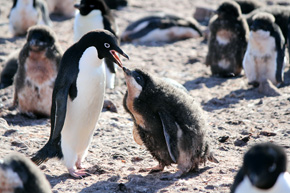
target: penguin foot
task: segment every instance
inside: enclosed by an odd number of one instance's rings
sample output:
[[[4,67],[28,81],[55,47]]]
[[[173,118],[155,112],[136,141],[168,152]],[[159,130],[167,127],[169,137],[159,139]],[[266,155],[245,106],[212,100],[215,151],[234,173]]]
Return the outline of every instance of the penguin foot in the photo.
[[[82,178],[91,175],[84,169],[76,170],[72,168],[73,169],[68,169],[69,173],[72,177],[78,178]]]
[[[163,164],[159,164],[156,166],[151,168],[141,169],[140,168],[139,172],[148,172],[149,170],[149,174],[150,174],[158,172],[163,171],[163,170],[165,166]]]

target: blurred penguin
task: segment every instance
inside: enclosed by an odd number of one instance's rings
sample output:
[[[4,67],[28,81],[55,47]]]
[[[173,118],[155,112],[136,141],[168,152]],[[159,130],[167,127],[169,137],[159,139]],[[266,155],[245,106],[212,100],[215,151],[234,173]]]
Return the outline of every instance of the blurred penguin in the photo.
[[[25,35],[29,27],[33,26],[38,24],[51,26],[52,24],[49,15],[46,3],[42,0],[13,0],[13,5],[10,12],[9,17],[9,27],[11,32],[14,36],[21,35]]]
[[[110,9],[118,9],[122,7],[124,7],[128,5],[128,0],[105,0],[105,2]]]
[[[54,33],[48,26],[32,26],[28,31],[26,44],[23,47],[19,55],[19,63],[14,82],[15,86],[14,99],[14,106],[18,105],[21,113],[30,114],[32,113],[36,115],[46,117],[50,116],[52,93],[56,76],[57,76],[59,64],[62,56],[62,51]]]
[[[285,56],[285,43],[283,35],[279,27],[275,22],[275,18],[272,14],[260,12],[253,17],[253,22],[250,28],[251,30],[248,44],[244,59],[243,60],[243,66],[250,85],[259,86],[260,83],[268,79],[275,85],[278,86],[283,82],[284,76],[284,70],[287,60]]]
[[[232,1],[226,1],[221,4],[217,10],[217,14],[211,18],[209,26],[210,33],[209,36],[208,49],[208,53],[206,57],[206,65],[210,66],[213,75],[218,75],[223,77],[227,77],[236,76],[240,74],[242,70],[242,63],[243,59],[247,46],[249,30],[246,20],[242,18],[240,6],[236,2]]]
[[[277,145],[270,143],[262,143],[254,146],[244,155],[243,164],[236,176],[233,184],[231,188],[231,193],[290,193],[290,175],[287,171],[287,157],[284,149]]]
[[[267,5],[266,4],[266,3],[261,2],[263,1],[257,0],[235,0],[240,6],[242,14],[247,14],[253,11],[254,10]]]
[[[0,160],[0,192],[3,193],[33,193],[31,192],[38,193],[51,193],[51,187],[48,181],[45,176],[37,166],[29,159],[22,155],[18,153],[14,153],[4,158],[4,160]]]
[[[78,9],[76,13],[74,24],[74,42],[78,41],[83,35],[90,31],[97,29],[105,29],[113,33],[118,39],[117,32],[117,26],[114,18],[111,11],[103,0],[81,0],[80,4],[76,4],[74,7]],[[106,88],[114,89],[115,84],[116,66],[111,60],[105,59],[106,68]]]
[[[65,17],[70,18],[74,17],[75,13],[75,7],[74,9],[75,0],[46,0],[48,9],[50,14],[56,14],[63,15]]]

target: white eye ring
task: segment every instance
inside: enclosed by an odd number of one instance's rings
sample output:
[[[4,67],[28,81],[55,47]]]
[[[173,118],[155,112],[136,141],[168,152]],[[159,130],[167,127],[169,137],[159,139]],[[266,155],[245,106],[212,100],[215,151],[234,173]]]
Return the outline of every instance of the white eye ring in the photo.
[[[110,44],[108,43],[104,43],[105,48],[110,48]]]

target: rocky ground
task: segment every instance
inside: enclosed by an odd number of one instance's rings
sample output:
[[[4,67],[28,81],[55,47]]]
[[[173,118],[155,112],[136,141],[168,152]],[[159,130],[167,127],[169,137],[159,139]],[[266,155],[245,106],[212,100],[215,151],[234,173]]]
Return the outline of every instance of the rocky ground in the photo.
[[[82,179],[74,179],[69,176],[66,169],[59,160],[52,159],[39,167],[45,174],[51,185],[53,192],[228,192],[233,180],[242,162],[243,155],[253,144],[270,141],[284,146],[290,161],[290,72],[288,66],[286,70],[284,87],[279,88],[280,96],[272,97],[265,96],[257,91],[258,89],[250,87],[244,74],[238,77],[225,79],[211,76],[210,70],[204,63],[207,52],[207,45],[203,38],[191,39],[170,43],[164,43],[136,44],[124,43],[120,46],[130,57],[129,61],[123,61],[124,66],[131,68],[137,67],[148,71],[153,75],[175,79],[186,87],[191,95],[200,103],[204,111],[209,126],[207,131],[212,150],[220,163],[216,164],[208,162],[199,172],[192,172],[179,179],[169,180],[159,180],[162,173],[150,174],[138,170],[155,166],[157,163],[145,148],[136,144],[133,139],[132,134],[133,122],[122,106],[122,101],[126,88],[124,77],[120,68],[117,72],[118,84],[114,90],[107,90],[106,98],[111,100],[117,105],[118,113],[103,111],[98,122],[90,148],[84,163],[92,175]],[[20,152],[29,157],[44,145],[48,139],[50,131],[50,119],[34,119],[21,115],[17,110],[10,108],[13,98],[13,85],[0,91],[0,159],[13,152]],[[127,7],[114,12],[121,33],[129,23],[141,17],[160,11],[177,14],[184,17],[192,17],[196,6],[206,6],[215,9],[220,1],[210,0],[169,0],[145,0],[135,0]],[[13,2],[7,1],[0,1],[1,12],[0,21],[0,61],[1,67],[8,55],[15,50],[22,47],[25,41],[24,37],[13,37],[8,29],[8,14]],[[57,16],[53,18],[53,27],[64,51],[73,43],[73,18],[65,20]],[[164,173],[172,173],[176,171],[176,165],[165,168]],[[225,142],[220,142],[221,137],[229,137]]]

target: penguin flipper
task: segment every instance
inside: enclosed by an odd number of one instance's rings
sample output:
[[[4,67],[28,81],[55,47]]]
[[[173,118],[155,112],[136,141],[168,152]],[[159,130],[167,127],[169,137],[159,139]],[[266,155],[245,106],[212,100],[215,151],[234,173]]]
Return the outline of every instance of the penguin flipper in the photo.
[[[159,115],[162,123],[163,129],[164,134],[168,150],[172,161],[176,163],[176,161],[179,156],[178,150],[177,147],[177,132],[179,127],[178,123],[175,122],[173,117],[168,114],[169,113],[163,112],[158,112]]]
[[[231,187],[230,189],[230,193],[235,193],[235,191],[239,184],[243,181],[245,173],[244,174],[244,170],[243,167],[242,167],[237,174],[234,180],[234,182]]]

